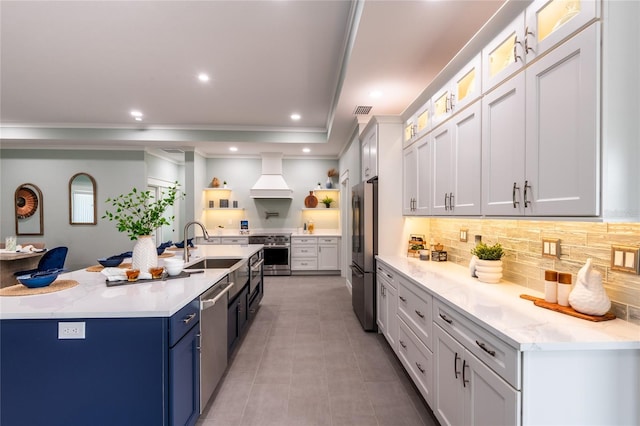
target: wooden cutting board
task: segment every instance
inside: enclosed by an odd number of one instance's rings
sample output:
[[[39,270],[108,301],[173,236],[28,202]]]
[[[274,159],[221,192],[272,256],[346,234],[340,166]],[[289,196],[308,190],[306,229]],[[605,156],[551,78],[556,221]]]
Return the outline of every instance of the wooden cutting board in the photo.
[[[541,298],[536,297],[524,294],[520,294],[520,298],[533,301],[535,305],[541,307],[568,315],[587,320],[597,322],[612,320],[616,318],[615,314],[608,312],[601,316],[590,315],[578,312],[569,306],[562,306],[556,303],[552,303],[548,302]]]

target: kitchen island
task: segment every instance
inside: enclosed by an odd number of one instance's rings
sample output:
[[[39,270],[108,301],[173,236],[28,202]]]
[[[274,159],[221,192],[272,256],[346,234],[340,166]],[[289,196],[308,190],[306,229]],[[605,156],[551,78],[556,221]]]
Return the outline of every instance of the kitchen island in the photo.
[[[521,294],[543,297],[540,292],[505,281],[495,284],[483,283],[472,277],[468,268],[449,262],[430,262],[402,256],[378,256],[377,266],[379,303],[378,324],[398,357],[434,412],[441,424],[573,425],[637,425],[640,421],[640,408],[637,403],[640,392],[640,326],[620,320],[593,322],[535,306],[531,301],[520,298]]]
[[[76,280],[79,284],[72,288],[49,294],[0,298],[0,425],[63,425],[78,424],[107,425],[119,424],[152,425],[194,424],[199,414],[199,332],[200,304],[198,297],[229,274],[229,269],[205,269],[203,273],[164,281],[141,281],[130,285],[107,287],[104,274],[80,270],[60,275],[59,279]],[[262,245],[200,247],[190,252],[192,257],[185,268],[204,259],[236,258],[247,259],[262,249]]]

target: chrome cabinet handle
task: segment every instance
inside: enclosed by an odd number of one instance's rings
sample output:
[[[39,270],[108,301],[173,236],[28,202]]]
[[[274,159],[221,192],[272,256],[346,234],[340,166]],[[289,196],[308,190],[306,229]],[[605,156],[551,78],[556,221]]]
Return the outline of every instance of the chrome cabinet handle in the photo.
[[[517,45],[521,45],[522,43],[519,41],[518,40],[517,35],[515,38],[513,50],[514,62],[518,62],[518,59],[522,60],[522,58],[518,55],[517,54]]]
[[[455,352],[454,359],[454,375],[457,380],[458,376],[460,373],[457,369],[457,365],[458,359],[460,359],[457,352]]]
[[[447,318],[445,314],[440,313],[439,315],[441,319],[448,323],[448,324],[452,324],[453,322],[452,320]]]
[[[406,298],[402,296],[399,296],[399,298],[402,302],[406,302]]]
[[[517,206],[519,203],[519,201],[516,201],[516,190],[520,191],[519,190],[519,186],[518,188],[516,182],[514,182],[512,192],[512,196],[513,208],[517,208]]]
[[[445,194],[444,201],[444,205],[445,211],[449,210],[449,196],[446,192]]]
[[[415,313],[421,318],[425,318],[424,313],[423,315],[420,311],[416,310],[415,309]]]
[[[463,360],[462,375],[463,387],[466,387],[466,384],[470,382],[469,381],[466,377],[465,372],[468,365],[466,362],[466,360]]]
[[[421,364],[417,362],[415,362],[415,363],[417,367],[420,371],[420,372],[424,374],[426,370],[422,368]]]
[[[534,35],[534,33],[530,31],[528,26],[526,26],[525,31],[525,40],[524,44],[525,50],[525,55],[534,50],[533,48],[529,47],[528,42],[528,36],[530,35]]]
[[[190,314],[184,318],[182,320],[184,324],[188,324],[190,322],[196,317],[196,313],[191,313],[193,314]]]
[[[404,348],[406,349],[407,347],[407,345],[401,340],[399,340],[400,345]]]
[[[525,181],[524,192],[524,204],[525,208],[529,207],[529,206],[531,203],[532,202],[528,200],[528,189],[531,189],[531,187],[528,183],[528,180]]]
[[[453,211],[454,205],[454,196],[452,192],[451,192],[449,196],[449,210]]]
[[[477,340],[475,341],[478,346],[487,353],[492,356],[495,357],[496,352],[493,350],[487,349],[486,345],[482,342],[480,342]]]
[[[454,104],[455,94],[453,93],[451,93],[450,98],[450,109],[452,112],[454,108]]]

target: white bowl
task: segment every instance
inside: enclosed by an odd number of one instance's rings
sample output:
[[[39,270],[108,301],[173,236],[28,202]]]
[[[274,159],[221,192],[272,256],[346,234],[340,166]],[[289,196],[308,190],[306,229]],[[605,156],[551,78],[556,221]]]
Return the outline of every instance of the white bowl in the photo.
[[[179,275],[182,271],[184,266],[184,260],[178,259],[165,259],[164,264],[164,266],[168,274],[168,275],[173,276]]]

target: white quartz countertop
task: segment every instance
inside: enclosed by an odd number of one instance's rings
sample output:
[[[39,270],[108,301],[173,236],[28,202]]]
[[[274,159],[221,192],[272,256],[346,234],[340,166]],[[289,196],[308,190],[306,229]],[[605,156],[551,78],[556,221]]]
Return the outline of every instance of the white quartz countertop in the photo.
[[[229,269],[208,269],[203,273],[194,274],[187,278],[169,279],[165,281],[150,281],[140,280],[135,284],[107,287],[104,275],[98,272],[88,272],[83,269],[59,275],[59,279],[70,279],[80,282],[75,287],[48,294],[23,296],[0,296],[0,319],[101,318],[134,317],[169,317],[208,289],[214,284],[229,273]],[[253,254],[262,249],[263,245],[217,245],[207,246],[203,245],[194,250],[190,250],[191,258],[187,266],[197,262],[203,258],[248,258]],[[174,251],[177,257],[183,254],[183,250]]]
[[[485,284],[470,276],[468,268],[449,262],[420,261],[416,258],[379,255],[378,259],[389,265],[424,288],[440,300],[470,316],[476,322],[501,338],[507,343],[521,351],[552,350],[636,349],[640,349],[640,327],[620,319],[598,322],[594,322],[574,317],[537,306],[531,301],[520,298],[521,293],[543,298],[543,293],[502,280],[499,284]]]

